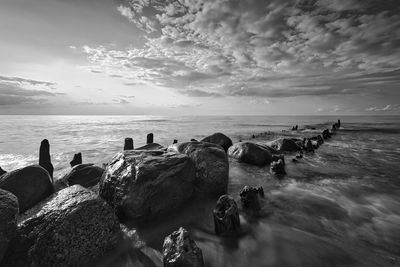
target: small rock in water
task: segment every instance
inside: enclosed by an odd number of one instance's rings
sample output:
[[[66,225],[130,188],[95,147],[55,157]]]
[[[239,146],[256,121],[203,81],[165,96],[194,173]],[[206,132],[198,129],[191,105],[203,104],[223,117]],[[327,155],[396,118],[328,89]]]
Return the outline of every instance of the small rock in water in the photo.
[[[154,142],[154,137],[153,133],[149,133],[147,136],[147,142],[145,143],[150,144]]]
[[[272,161],[278,161],[280,159],[282,160],[284,165],[285,165],[285,162],[284,155],[279,154],[275,154],[273,155],[272,156]]]
[[[240,192],[240,197],[242,205],[245,209],[249,209],[255,211],[257,211],[261,209],[259,198],[260,196],[264,197],[264,192],[262,187],[257,188],[248,186],[245,186]]]
[[[71,167],[73,167],[79,164],[82,164],[82,155],[80,152],[76,154],[75,153],[73,159],[70,163]]]
[[[192,142],[199,142],[197,140],[192,138],[192,139],[189,140]]]
[[[134,148],[134,143],[132,138],[125,138],[124,145],[124,150],[133,150]]]
[[[43,168],[47,170],[51,178],[53,179],[53,174],[54,168],[51,162],[50,153],[50,147],[49,142],[47,139],[43,139],[40,146],[39,157],[39,165],[43,167]]]
[[[195,242],[190,236],[186,229],[180,226],[179,230],[175,231],[171,234],[165,238],[163,246],[164,266],[167,267],[204,267],[204,262],[203,257],[201,249],[197,246]]]
[[[215,233],[219,235],[229,236],[236,235],[240,232],[240,222],[237,204],[231,196],[227,195],[222,195],[217,202],[216,207],[213,211],[214,224],[215,228]]]
[[[175,144],[179,142],[177,141],[179,140],[175,139],[173,140],[173,144]]]
[[[8,173],[0,167],[0,176],[6,173]]]
[[[275,161],[271,162],[270,168],[271,172],[275,174],[276,175],[282,175],[286,174],[286,172],[284,166],[285,166],[284,162],[280,159],[277,161]]]

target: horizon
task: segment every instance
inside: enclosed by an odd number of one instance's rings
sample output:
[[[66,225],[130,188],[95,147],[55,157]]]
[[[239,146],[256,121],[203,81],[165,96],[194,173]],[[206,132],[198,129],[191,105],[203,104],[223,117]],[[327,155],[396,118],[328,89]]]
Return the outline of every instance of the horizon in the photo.
[[[329,116],[351,116],[400,115],[400,6],[396,0],[382,2],[375,0],[290,0],[286,1],[270,0],[221,1],[193,0],[176,1],[112,0],[88,0],[78,1],[56,0],[4,0],[0,5],[0,29],[2,36],[0,47],[0,115],[144,115],[179,116],[183,114],[193,116],[232,116],[239,115],[255,116],[269,114],[276,116]]]

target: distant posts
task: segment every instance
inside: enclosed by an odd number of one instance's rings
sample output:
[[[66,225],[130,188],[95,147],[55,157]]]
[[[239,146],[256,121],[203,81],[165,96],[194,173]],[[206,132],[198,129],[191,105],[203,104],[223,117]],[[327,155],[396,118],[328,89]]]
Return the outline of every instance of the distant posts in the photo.
[[[73,167],[77,165],[82,164],[82,155],[80,152],[76,154],[75,153],[73,159],[70,163],[71,167]]]
[[[47,170],[50,175],[51,178],[53,178],[53,174],[54,168],[51,162],[50,153],[50,147],[49,142],[47,139],[43,139],[41,143],[39,153],[39,165],[45,169]]]
[[[179,142],[177,141],[179,140],[175,139],[173,140],[173,144],[175,144]]]
[[[154,142],[154,137],[153,133],[149,133],[147,136],[147,144],[150,144]]]
[[[124,150],[132,150],[134,149],[134,145],[133,140],[132,138],[125,138],[124,145]]]
[[[222,195],[218,200],[215,208],[213,211],[214,225],[216,234],[226,236],[232,236],[237,235],[240,231],[240,222],[237,204],[231,196],[227,195]]]

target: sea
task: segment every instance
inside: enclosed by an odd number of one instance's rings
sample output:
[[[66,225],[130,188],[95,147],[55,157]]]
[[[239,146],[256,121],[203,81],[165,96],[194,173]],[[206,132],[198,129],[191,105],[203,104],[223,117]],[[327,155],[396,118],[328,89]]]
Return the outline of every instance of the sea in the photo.
[[[0,116],[0,167],[7,171],[38,163],[40,140],[49,139],[55,180],[61,178],[70,168],[70,163],[75,153],[82,152],[83,163],[93,163],[100,166],[108,162],[117,152],[122,150],[126,136],[133,138],[135,147],[145,145],[147,133],[154,133],[154,141],[167,147],[176,139],[180,142],[203,138],[215,132],[222,132],[235,141],[268,142],[280,137],[302,137],[316,135],[340,119],[342,127],[314,153],[306,154],[297,163],[291,161],[295,154],[285,154],[287,175],[279,178],[270,173],[269,166],[263,167],[252,166],[229,159],[230,167],[228,193],[239,202],[239,192],[245,186],[263,186],[266,195],[263,204],[264,215],[254,218],[241,211],[240,216],[243,234],[235,238],[224,238],[216,236],[213,232],[212,210],[215,205],[215,199],[191,203],[175,213],[136,229],[136,233],[152,252],[142,250],[151,266],[162,266],[160,258],[164,237],[181,226],[189,230],[191,236],[202,250],[206,266],[400,266],[400,116],[182,116],[178,117],[146,116]],[[114,266],[135,266],[135,259],[127,259],[122,252],[106,260]],[[299,131],[290,131],[294,125],[298,125]]]

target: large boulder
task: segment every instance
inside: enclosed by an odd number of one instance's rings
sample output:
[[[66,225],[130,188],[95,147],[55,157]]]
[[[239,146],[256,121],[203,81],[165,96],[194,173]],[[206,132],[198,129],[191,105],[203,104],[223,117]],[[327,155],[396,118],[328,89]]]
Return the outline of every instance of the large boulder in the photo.
[[[95,166],[92,164],[80,164],[75,166],[62,178],[62,179],[68,183],[69,185],[73,185],[78,184],[84,187],[90,187],[96,185],[100,180],[105,170],[101,167]]]
[[[132,219],[138,223],[176,209],[192,196],[195,177],[195,167],[193,161],[186,155],[172,152],[136,150],[129,150],[118,153],[107,166],[106,171],[101,180],[99,193],[111,206],[115,208],[117,214],[121,219],[126,218]]]
[[[120,225],[111,207],[95,193],[78,185],[74,185],[57,192],[21,216],[15,237],[10,243],[2,264],[6,266],[84,266],[102,256],[116,245],[121,237]]]
[[[275,149],[279,152],[296,152],[301,150],[301,147],[295,142],[300,140],[294,139],[280,138],[278,139],[267,143],[267,145]]]
[[[168,147],[168,151],[183,153],[189,156],[193,161],[196,168],[195,191],[198,196],[206,194],[219,196],[226,193],[229,177],[229,164],[227,155],[220,145],[203,142],[182,142],[184,143],[173,144]]]
[[[201,142],[206,142],[216,144],[222,146],[222,148],[226,151],[228,151],[229,147],[233,144],[231,139],[225,135],[221,133],[215,133],[209,136],[208,136],[201,140]]]
[[[16,196],[9,192],[4,190],[0,190],[0,248],[0,262],[1,262],[10,241],[14,236],[17,226],[17,216],[19,212],[18,209],[18,201]]]
[[[249,142],[241,142],[233,144],[228,151],[229,156],[238,160],[238,161],[254,165],[262,166],[267,165],[272,161],[272,154],[270,150],[265,146]]]
[[[19,205],[19,211],[22,212],[32,207],[42,200],[51,195],[54,191],[52,179],[49,174],[47,170],[37,165],[33,165],[12,171],[1,176],[0,179],[0,188],[9,191],[15,195],[18,199]]]

